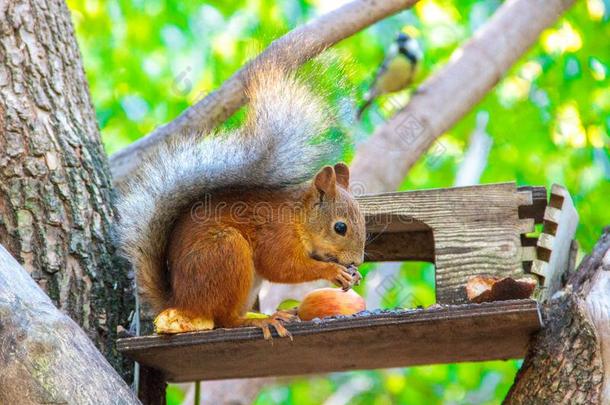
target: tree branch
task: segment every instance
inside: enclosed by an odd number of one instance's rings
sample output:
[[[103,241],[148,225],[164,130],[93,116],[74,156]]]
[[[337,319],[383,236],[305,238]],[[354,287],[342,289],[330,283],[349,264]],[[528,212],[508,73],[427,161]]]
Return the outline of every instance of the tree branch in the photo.
[[[314,20],[290,32],[274,42],[260,55],[240,69],[218,89],[185,111],[174,120],[156,129],[150,134],[111,156],[110,161],[115,184],[120,183],[137,168],[143,157],[158,143],[171,136],[184,134],[188,128],[209,131],[223,122],[247,102],[244,91],[246,73],[250,66],[263,60],[280,60],[288,66],[297,67],[317,55],[325,49],[380,20],[415,4],[418,0],[355,0]]]
[[[0,244],[0,370],[0,404],[83,403],[109,404],[118,402],[128,404],[139,403],[136,397],[76,323],[58,310],[28,274]]]
[[[530,345],[526,358],[505,401],[508,404],[553,403],[583,403],[606,404],[610,403],[610,227],[605,230],[590,255],[583,260],[577,271],[571,274],[566,287],[552,297],[544,312],[545,328],[537,334]]]
[[[360,145],[352,163],[353,181],[362,183],[368,193],[396,190],[410,168],[438,137],[450,128],[487,94],[506,72],[537,39],[543,30],[554,23],[561,14],[573,4],[575,0],[509,0],[504,3],[487,23],[462,47],[456,51],[448,64],[424,82],[407,106],[384,125],[378,128],[369,140]],[[432,153],[442,153],[442,147]]]
[[[486,133],[486,128],[489,117],[488,112],[479,112],[477,115],[477,126],[470,136],[468,147],[465,153],[464,158],[458,169],[454,183],[455,187],[465,186],[479,184],[484,170],[487,165],[489,153],[491,149],[493,142],[492,138]]]

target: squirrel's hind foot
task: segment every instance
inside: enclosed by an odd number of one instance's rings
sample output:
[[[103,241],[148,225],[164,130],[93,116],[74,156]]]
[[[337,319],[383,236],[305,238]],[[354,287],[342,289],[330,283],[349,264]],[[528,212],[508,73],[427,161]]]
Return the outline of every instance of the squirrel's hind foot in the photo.
[[[169,308],[158,314],[154,321],[154,325],[155,333],[160,334],[172,334],[205,330],[210,330],[214,328],[214,321],[210,319],[191,317],[174,308]]]
[[[295,309],[291,310],[279,310],[270,316],[271,318],[276,319],[282,321],[286,323],[293,322],[300,322],[300,318],[297,315],[297,311],[298,310]]]
[[[284,321],[280,319],[273,316],[266,318],[244,318],[239,320],[237,326],[252,326],[260,328],[262,330],[264,339],[267,340],[272,340],[272,336],[271,332],[270,327],[274,328],[280,337],[288,337],[293,341],[292,335],[283,325]]]

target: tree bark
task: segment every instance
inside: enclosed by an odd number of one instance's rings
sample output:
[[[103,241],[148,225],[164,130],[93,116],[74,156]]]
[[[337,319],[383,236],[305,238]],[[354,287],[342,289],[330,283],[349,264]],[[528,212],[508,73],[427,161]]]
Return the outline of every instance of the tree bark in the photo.
[[[0,140],[0,241],[49,295],[55,304],[83,328],[117,370],[126,371],[114,346],[117,325],[126,323],[132,304],[126,266],[117,261],[111,235],[111,224],[114,219],[112,190],[106,155],[103,150],[69,13],[63,0],[0,0]]]
[[[567,284],[562,291],[554,295],[546,306],[544,313],[545,326],[532,341],[528,353],[512,387],[505,400],[505,404],[549,404],[556,403],[585,404],[610,404],[610,227],[607,227],[590,256],[585,258],[576,271],[569,275]]]
[[[489,92],[505,73],[529,48],[538,38],[541,32],[556,21],[559,16],[573,4],[575,0],[510,0],[503,3],[488,22],[462,47],[455,52],[449,63],[424,82],[405,108],[396,114],[384,125],[377,128],[373,136],[358,148],[351,166],[355,174],[352,178],[354,182],[362,183],[367,193],[373,193],[394,190],[400,185],[408,171],[424,152],[430,148],[439,136],[449,129]],[[429,153],[442,154],[444,149],[440,143]]]
[[[91,341],[72,319],[58,311],[51,301],[24,270],[4,248],[0,245],[0,370],[0,404],[137,404],[138,400],[126,384],[95,347]]]
[[[171,122],[154,130],[151,134],[138,140],[111,157],[112,172],[115,184],[119,184],[136,169],[149,151],[159,142],[171,136],[199,133],[209,131],[223,122],[248,101],[244,93],[246,73],[252,65],[266,60],[277,60],[288,66],[297,67],[317,55],[325,49],[382,19],[412,6],[419,0],[355,0],[292,31],[272,43],[263,53],[240,69],[219,88],[185,111]],[[184,131],[193,127],[198,131]]]

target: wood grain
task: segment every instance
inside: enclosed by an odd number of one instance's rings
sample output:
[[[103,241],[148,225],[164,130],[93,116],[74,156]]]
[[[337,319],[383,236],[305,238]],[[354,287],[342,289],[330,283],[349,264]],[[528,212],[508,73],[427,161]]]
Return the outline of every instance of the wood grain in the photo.
[[[561,277],[569,270],[571,247],[579,219],[569,192],[563,187],[553,183],[549,205],[546,208],[544,215],[544,224],[543,231],[539,237],[537,244],[537,260],[534,261],[531,272],[541,277],[543,282],[540,294],[540,300],[545,301],[556,291],[561,287]]]
[[[421,261],[434,263],[434,238],[431,228],[421,222],[413,221],[401,221],[404,223],[393,224],[392,216],[366,215],[368,235],[365,261],[375,262],[392,261]],[[521,219],[532,218],[535,223],[542,223],[547,201],[546,188],[539,186],[521,186],[517,188],[518,192],[528,191],[532,197],[529,205],[521,205],[517,208]],[[536,246],[537,239],[521,235],[521,245],[525,247]],[[524,271],[529,272],[532,260],[523,260]]]
[[[365,249],[369,260],[422,260],[435,262],[436,292],[437,303],[452,304],[467,302],[465,286],[469,278],[478,275],[518,278],[525,274],[522,262],[531,259],[522,249],[521,235],[533,231],[534,222],[543,218],[541,208],[546,205],[546,193],[543,187],[524,187],[518,189],[514,183],[495,184],[450,188],[412,191],[360,196],[358,200],[367,219],[367,229],[370,233],[370,242]]]
[[[516,358],[524,357],[530,335],[542,326],[538,304],[531,299],[480,304],[470,304],[321,321],[288,324],[287,328],[292,332],[294,340],[283,339],[274,334],[273,342],[263,340],[260,330],[253,328],[223,329],[170,336],[150,336],[119,339],[117,346],[122,353],[146,366],[160,369],[171,382],[233,378],[293,375],[351,370],[409,366],[414,365]]]

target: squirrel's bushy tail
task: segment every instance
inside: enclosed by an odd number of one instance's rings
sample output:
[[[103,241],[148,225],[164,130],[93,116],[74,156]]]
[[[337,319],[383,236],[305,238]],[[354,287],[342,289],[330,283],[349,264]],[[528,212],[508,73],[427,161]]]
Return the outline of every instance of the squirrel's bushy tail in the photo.
[[[118,235],[123,253],[135,267],[139,291],[144,300],[155,310],[163,309],[169,298],[170,288],[166,265],[166,242],[176,219],[195,202],[202,201],[206,194],[221,189],[247,187],[276,188],[300,183],[311,178],[317,169],[330,157],[337,154],[338,145],[321,137],[329,128],[333,121],[329,108],[291,73],[280,67],[272,65],[259,66],[249,75],[247,89],[249,107],[244,125],[236,130],[207,137],[199,141],[182,139],[160,146],[127,185],[118,205],[120,217]]]

